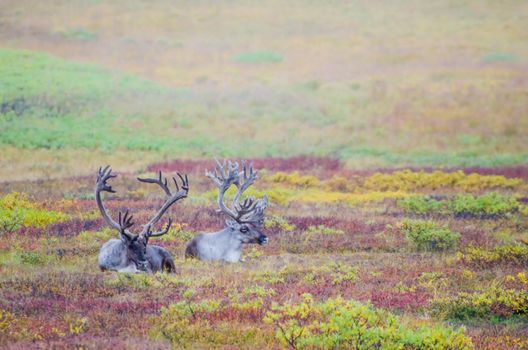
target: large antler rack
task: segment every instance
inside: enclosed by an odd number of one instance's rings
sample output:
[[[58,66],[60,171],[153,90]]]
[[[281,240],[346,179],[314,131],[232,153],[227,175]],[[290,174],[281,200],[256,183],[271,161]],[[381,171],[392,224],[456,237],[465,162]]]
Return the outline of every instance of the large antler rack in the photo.
[[[157,179],[147,178],[137,178],[140,182],[157,184],[162,188],[166,195],[165,201],[148,223],[144,225],[140,235],[148,241],[148,237],[155,237],[163,235],[167,233],[172,223],[172,219],[169,218],[168,223],[165,228],[160,231],[153,232],[152,228],[162,217],[171,206],[181,199],[187,197],[189,188],[189,184],[187,175],[183,176],[177,172],[177,174],[181,182],[181,190],[175,177],[172,178],[177,192],[172,193],[168,183],[167,179],[163,177],[160,171]],[[114,178],[118,175],[113,174],[111,168],[108,166],[104,168],[99,168],[98,174],[96,182],[95,193],[96,201],[102,216],[109,225],[117,230],[122,234],[130,238],[136,236],[127,230],[133,225],[132,216],[128,216],[128,209],[123,217],[119,211],[119,222],[114,221],[108,213],[102,201],[101,192],[116,193],[107,182],[110,178]]]
[[[262,225],[263,221],[264,210],[267,206],[268,202],[266,196],[260,199],[255,199],[251,197],[244,199],[240,204],[240,199],[242,195],[257,179],[257,173],[253,168],[252,164],[248,165],[246,161],[242,161],[243,170],[239,172],[239,166],[238,162],[224,161],[221,163],[215,158],[216,166],[215,171],[210,171],[206,170],[205,175],[211,179],[216,184],[219,189],[218,199],[218,204],[221,211],[234,220],[240,223],[251,223],[255,225]],[[233,200],[231,209],[224,204],[224,195],[231,185],[237,186],[237,192]]]

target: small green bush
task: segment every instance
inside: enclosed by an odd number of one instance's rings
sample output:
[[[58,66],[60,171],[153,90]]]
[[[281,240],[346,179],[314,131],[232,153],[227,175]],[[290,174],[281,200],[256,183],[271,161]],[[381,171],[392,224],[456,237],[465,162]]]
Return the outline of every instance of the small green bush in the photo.
[[[494,192],[490,192],[480,196],[476,197],[471,194],[462,194],[458,195],[449,202],[448,208],[456,217],[500,217],[518,211],[520,204],[515,198],[509,196],[505,196]]]
[[[27,252],[21,252],[19,256],[22,263],[30,265],[39,265],[44,263],[46,259],[43,255],[38,252],[29,251]]]
[[[404,233],[409,244],[418,250],[433,251],[442,251],[456,248],[460,238],[460,234],[455,232],[450,231],[446,226],[439,227],[432,221],[425,221],[417,220],[415,221],[407,220],[398,224],[399,229]]]
[[[22,215],[19,211],[9,210],[4,210],[0,209],[0,235],[5,234],[10,234],[17,231],[22,227],[23,221]]]
[[[269,51],[257,51],[255,52],[250,52],[238,54],[234,58],[235,61],[243,63],[278,63],[283,60],[283,56],[277,53]]]
[[[412,197],[404,198],[398,201],[397,205],[401,208],[407,213],[410,213],[422,215],[436,213],[440,213],[442,208],[442,202],[431,198],[427,196],[414,196]]]
[[[480,218],[493,218],[504,217],[520,211],[523,207],[514,197],[504,195],[494,192],[490,192],[479,196],[475,196],[471,194],[460,194],[450,199],[440,200],[435,199],[428,196],[416,196],[398,200],[397,205],[407,213],[422,215],[433,214],[453,215],[457,217],[463,218],[467,217],[471,218],[475,217]]]
[[[437,327],[413,327],[403,324],[396,316],[382,309],[377,309],[369,304],[364,304],[351,300],[345,300],[339,297],[335,299],[329,299],[323,302],[315,302],[310,294],[303,294],[303,301],[297,304],[286,303],[282,305],[273,304],[271,311],[265,316],[264,321],[276,327],[276,338],[286,346],[296,349],[358,349],[362,350],[373,349],[418,349],[422,350],[429,349],[460,350],[473,349],[471,339],[465,335],[463,328],[455,330],[451,328]]]

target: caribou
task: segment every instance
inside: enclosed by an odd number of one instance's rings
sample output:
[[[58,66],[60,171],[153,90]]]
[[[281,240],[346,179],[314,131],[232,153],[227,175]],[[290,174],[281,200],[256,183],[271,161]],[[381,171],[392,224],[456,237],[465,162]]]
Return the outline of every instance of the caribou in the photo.
[[[168,232],[172,223],[172,219],[168,219],[167,225],[161,231],[153,231],[153,228],[171,206],[180,200],[187,197],[189,188],[187,175],[183,176],[177,173],[181,183],[181,190],[175,177],[172,178],[176,191],[172,192],[165,177],[159,172],[158,178],[137,178],[140,182],[156,184],[160,186],[165,193],[166,197],[164,202],[152,218],[144,226],[139,234],[134,234],[129,230],[134,224],[128,210],[123,214],[119,212],[117,222],[112,219],[103,204],[101,196],[102,192],[116,193],[107,182],[109,179],[117,177],[109,166],[99,169],[95,189],[95,198],[101,214],[108,225],[119,232],[120,239],[111,239],[102,246],[98,258],[99,267],[103,271],[107,270],[132,273],[141,272],[151,273],[160,271],[175,272],[175,266],[171,254],[164,248],[148,244],[150,238],[162,236]]]
[[[187,245],[185,253],[186,256],[210,261],[219,260],[230,262],[241,262],[241,253],[243,245],[252,243],[262,245],[268,243],[268,237],[261,232],[264,221],[264,211],[268,204],[267,195],[259,199],[247,198],[240,202],[241,196],[257,179],[257,174],[252,165],[248,166],[246,162],[242,161],[243,170],[239,172],[239,163],[230,161],[221,163],[216,159],[216,169],[212,172],[206,170],[205,175],[212,180],[219,190],[217,201],[219,207],[219,211],[228,217],[225,221],[225,228],[215,233],[204,233],[196,235]],[[224,204],[224,194],[232,185],[236,186],[237,192],[230,208]]]

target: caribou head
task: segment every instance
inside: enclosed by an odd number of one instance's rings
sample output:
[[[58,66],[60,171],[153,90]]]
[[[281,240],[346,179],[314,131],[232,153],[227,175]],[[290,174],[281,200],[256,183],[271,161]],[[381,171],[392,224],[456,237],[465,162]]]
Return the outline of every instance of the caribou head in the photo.
[[[219,207],[219,211],[227,216],[224,230],[209,234],[200,234],[194,237],[189,243],[186,250],[186,255],[205,260],[223,260],[233,262],[240,261],[242,244],[267,244],[268,238],[262,232],[264,221],[264,211],[269,203],[266,196],[260,199],[248,198],[241,201],[241,195],[257,180],[257,172],[243,160],[241,171],[237,162],[220,162],[216,159],[216,169],[212,172],[206,171],[205,175],[213,181],[219,190],[217,202]],[[237,192],[230,207],[224,203],[224,195],[231,186],[237,187]]]
[[[165,200],[153,217],[144,225],[142,230],[136,235],[129,230],[134,224],[128,210],[123,214],[119,211],[117,223],[110,217],[102,201],[101,192],[116,193],[106,181],[117,176],[113,174],[111,169],[108,165],[105,169],[99,169],[95,188],[95,196],[98,207],[105,221],[119,232],[120,240],[112,239],[105,243],[100,251],[98,261],[101,269],[125,272],[155,272],[163,270],[174,272],[175,268],[171,254],[162,247],[147,244],[150,238],[162,236],[168,232],[173,220],[169,218],[167,224],[161,231],[153,231],[153,228],[173,204],[187,196],[189,188],[187,175],[183,176],[178,173],[181,184],[181,191],[177,179],[172,177],[177,192],[172,193],[167,181],[160,171],[157,179],[147,178],[137,178],[141,182],[158,184],[166,194]]]

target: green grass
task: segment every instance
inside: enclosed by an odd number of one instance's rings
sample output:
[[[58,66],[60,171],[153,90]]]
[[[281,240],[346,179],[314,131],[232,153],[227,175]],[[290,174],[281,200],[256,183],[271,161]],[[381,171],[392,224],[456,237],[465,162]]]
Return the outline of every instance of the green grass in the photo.
[[[238,54],[234,58],[235,61],[243,63],[275,63],[283,61],[283,56],[277,53],[269,51],[257,51],[255,52],[251,52]]]
[[[288,88],[271,93],[271,105],[250,103],[240,106],[241,112],[234,108],[235,102],[228,94],[225,105],[217,106],[214,113],[200,102],[205,96],[192,90],[164,88],[152,82],[125,74],[112,72],[95,66],[60,59],[46,54],[24,51],[0,50],[0,73],[4,77],[0,85],[1,102],[0,127],[3,131],[0,135],[0,144],[29,149],[95,149],[111,153],[118,149],[149,151],[178,156],[288,156],[302,154],[330,155],[344,160],[351,166],[381,167],[399,165],[426,166],[501,166],[528,162],[528,155],[524,153],[485,152],[486,144],[478,138],[465,135],[460,145],[476,150],[441,150],[433,148],[426,152],[398,147],[392,150],[375,138],[362,142],[372,147],[358,147],[355,137],[347,141],[346,131],[335,128],[361,122],[350,119],[345,103],[346,97],[339,86],[327,86],[323,89],[300,89],[299,94],[329,107],[325,116],[315,108],[304,110],[302,106],[289,105],[282,109],[275,109],[274,101],[288,94]],[[361,91],[352,90],[351,95],[360,100],[366,98]],[[382,129],[374,129],[367,132],[386,134]],[[451,136],[460,140],[460,134]],[[466,143],[467,138],[473,140],[471,144]],[[365,113],[372,107],[365,107]]]
[[[527,143],[528,119],[518,117],[525,114],[528,98],[524,89],[526,46],[525,6],[514,1],[486,6],[474,1],[454,7],[447,3],[366,3],[340,4],[329,8],[319,1],[288,8],[278,2],[256,11],[242,2],[234,1],[227,5],[183,3],[177,9],[168,4],[77,2],[67,6],[62,0],[49,4],[7,1],[0,4],[6,29],[4,45],[0,49],[0,150],[17,149],[27,158],[27,149],[53,150],[61,160],[74,151],[83,156],[88,149],[112,158],[113,154],[129,152],[135,163],[141,158],[156,159],[200,157],[272,157],[308,154],[338,158],[352,168],[404,167],[504,166],[528,163]],[[36,23],[40,23],[38,36],[25,34]],[[11,170],[0,170],[0,177],[10,177]],[[33,172],[33,168],[25,167],[23,172]],[[507,29],[497,24],[509,22]],[[75,167],[74,161],[63,168]]]
[[[98,39],[98,35],[83,28],[72,28],[68,30],[61,33],[63,35],[67,38],[75,40],[87,42],[94,41]]]

